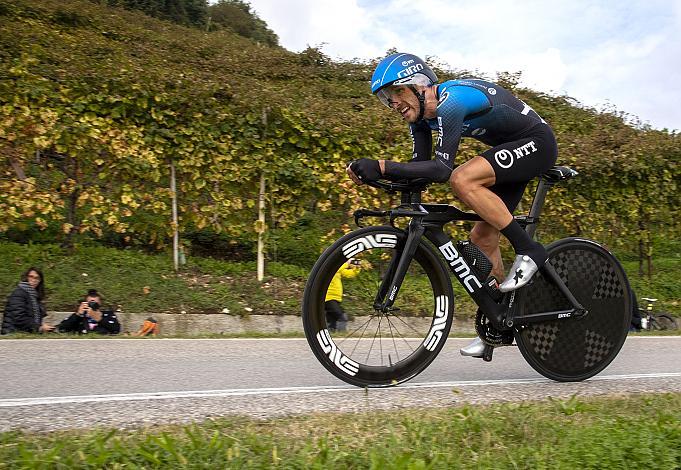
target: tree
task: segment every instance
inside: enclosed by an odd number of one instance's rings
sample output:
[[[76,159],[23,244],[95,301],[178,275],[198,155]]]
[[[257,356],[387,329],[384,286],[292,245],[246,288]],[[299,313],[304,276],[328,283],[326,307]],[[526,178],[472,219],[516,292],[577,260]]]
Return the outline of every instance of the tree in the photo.
[[[208,5],[207,0],[103,0],[108,6],[121,7],[131,10],[139,10],[150,16],[163,19],[169,20],[179,24],[204,27],[206,21]],[[96,0],[98,4],[103,2]]]
[[[252,11],[249,4],[241,0],[220,0],[219,2],[209,7],[208,12],[213,24],[229,29],[240,35],[271,46],[278,46],[278,37],[273,31],[269,29],[266,23],[258,17],[256,13]]]

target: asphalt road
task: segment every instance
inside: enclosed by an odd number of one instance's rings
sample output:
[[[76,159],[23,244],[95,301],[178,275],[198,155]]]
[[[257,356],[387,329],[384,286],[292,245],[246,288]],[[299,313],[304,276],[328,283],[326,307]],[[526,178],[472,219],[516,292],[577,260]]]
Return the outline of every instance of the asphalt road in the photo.
[[[457,350],[471,340],[450,338],[442,352],[426,371],[411,381],[394,388],[365,390],[350,386],[332,376],[317,362],[304,339],[82,339],[0,340],[3,374],[0,383],[0,432],[12,429],[47,430],[101,426],[112,427],[135,427],[160,423],[185,423],[234,414],[263,418],[302,413],[383,410],[395,408],[451,406],[465,402],[482,403],[568,397],[575,395],[600,395],[681,391],[681,337],[630,337],[614,362],[598,376],[582,383],[556,383],[542,377],[529,367],[515,347],[498,348],[491,363],[460,356]]]

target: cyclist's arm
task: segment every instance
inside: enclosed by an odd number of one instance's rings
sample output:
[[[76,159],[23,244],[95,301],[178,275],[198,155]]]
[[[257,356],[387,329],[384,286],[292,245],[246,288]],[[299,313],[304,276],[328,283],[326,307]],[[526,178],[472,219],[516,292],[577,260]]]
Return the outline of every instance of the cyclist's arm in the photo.
[[[385,160],[385,171],[384,175],[388,178],[394,180],[404,179],[425,178],[435,182],[444,182],[448,180],[453,169],[442,164],[439,160],[417,161],[406,163],[397,162]]]

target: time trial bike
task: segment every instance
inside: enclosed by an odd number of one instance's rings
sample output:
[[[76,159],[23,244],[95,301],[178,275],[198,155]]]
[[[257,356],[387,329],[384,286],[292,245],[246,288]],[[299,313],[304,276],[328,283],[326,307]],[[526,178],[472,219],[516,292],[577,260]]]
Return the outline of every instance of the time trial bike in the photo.
[[[444,346],[454,319],[454,295],[450,277],[455,278],[477,305],[476,330],[485,343],[484,360],[491,361],[495,345],[515,343],[528,364],[542,375],[557,381],[580,381],[598,374],[615,358],[627,337],[632,313],[632,297],[626,274],[617,259],[599,243],[582,238],[564,238],[548,245],[549,260],[525,287],[506,293],[499,292],[496,280],[490,275],[492,264],[477,246],[469,241],[454,243],[444,231],[445,224],[456,221],[481,221],[479,215],[447,205],[422,202],[421,196],[430,182],[424,178],[400,182],[377,181],[368,184],[392,193],[401,193],[401,204],[389,210],[356,210],[354,216],[359,229],[346,234],[325,250],[314,266],[307,281],[302,304],[302,317],[307,341],[318,360],[332,374],[350,384],[365,387],[385,387],[405,382],[423,371],[435,358]],[[345,332],[330,330],[325,307],[326,293],[333,278],[351,261],[359,265],[357,275],[344,282],[342,304],[353,320]],[[540,178],[529,214],[515,217],[530,235],[534,236],[546,195],[550,188],[575,176],[577,172],[567,167],[553,167]],[[361,223],[365,217],[387,218],[390,224],[364,227]],[[395,219],[408,220],[405,228],[395,227]]]

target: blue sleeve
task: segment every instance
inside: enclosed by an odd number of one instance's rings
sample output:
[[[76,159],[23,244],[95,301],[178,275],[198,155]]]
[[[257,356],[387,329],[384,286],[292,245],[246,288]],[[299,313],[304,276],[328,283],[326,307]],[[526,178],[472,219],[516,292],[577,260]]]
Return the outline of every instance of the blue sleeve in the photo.
[[[463,130],[463,124],[466,117],[482,112],[490,108],[491,104],[483,92],[472,87],[464,86],[444,87],[441,91],[437,111],[438,136],[435,148],[435,158],[451,171],[455,167],[454,162]]]

